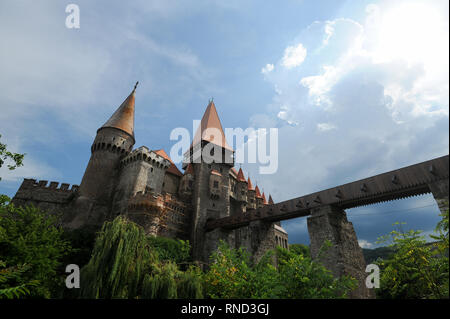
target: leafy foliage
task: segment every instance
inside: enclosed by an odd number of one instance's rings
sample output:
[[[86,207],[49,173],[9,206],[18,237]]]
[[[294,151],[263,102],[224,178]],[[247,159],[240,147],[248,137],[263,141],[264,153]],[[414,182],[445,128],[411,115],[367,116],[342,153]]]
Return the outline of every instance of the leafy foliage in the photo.
[[[31,290],[27,289],[32,286],[36,286],[39,282],[37,280],[33,280],[27,283],[22,284],[18,285],[16,283],[21,280],[22,274],[28,270],[29,266],[25,264],[18,266],[5,268],[6,264],[2,261],[0,261],[0,267],[3,269],[0,269],[0,299],[9,299],[18,298],[29,295]]]
[[[48,214],[31,205],[23,207],[16,207],[12,204],[0,205],[0,255],[5,265],[8,266],[6,273],[11,274],[12,271],[16,287],[21,287],[25,293],[29,291],[30,295],[34,297],[43,297],[48,298],[54,296],[54,292],[62,285],[63,281],[60,273],[61,260],[71,249],[69,242],[63,239],[63,232],[62,228],[58,227],[59,220],[58,216]],[[39,285],[32,285],[32,283],[39,281]]]
[[[112,222],[106,222],[103,226],[96,240],[90,261],[81,271],[81,296],[85,298],[133,298],[137,296],[139,285],[143,279],[146,271],[148,268],[151,257],[145,234],[142,228],[120,216]]]
[[[308,246],[303,244],[290,244],[289,247],[289,251],[293,253],[298,255],[302,255],[306,257],[310,257],[310,251]]]
[[[157,255],[160,261],[172,261],[178,264],[191,262],[190,252],[190,248],[189,241],[179,240],[162,237],[149,236],[148,240],[150,247]]]
[[[174,261],[185,261],[187,252],[191,251],[187,242],[150,237],[145,235],[143,228],[119,215],[113,222],[106,222],[99,233],[95,243],[91,258],[88,263],[81,271],[81,297],[86,298],[146,298],[155,299],[178,298],[201,298],[203,294],[202,280],[201,273],[196,267],[192,266],[185,272],[181,271]],[[160,256],[165,259],[160,261]]]
[[[438,224],[437,229],[441,231],[439,236],[432,237],[441,241],[431,245],[426,243],[426,236],[421,235],[422,231],[411,230],[407,231],[403,231],[400,223],[396,223],[397,229],[393,231],[388,235],[381,237],[379,242],[391,242],[390,247],[395,248],[395,253],[389,258],[378,262],[381,269],[380,288],[377,292],[377,296],[383,298],[448,298],[449,294],[449,271],[448,248],[448,213],[442,214],[443,220]],[[443,254],[447,250],[447,256]]]
[[[23,161],[25,154],[13,153],[7,150],[7,145],[2,143],[0,143],[0,168],[2,167],[5,162],[5,161],[10,160],[14,163],[6,165],[7,166],[9,170],[13,170],[17,168],[18,167],[23,166]],[[1,135],[0,133],[0,137],[1,139]],[[1,176],[0,179],[1,181]]]
[[[216,298],[292,298],[296,299],[315,298],[344,298],[348,292],[356,287],[356,282],[351,278],[344,276],[340,278],[336,278],[324,267],[307,256],[278,247],[275,251],[270,251],[255,265],[251,264],[248,254],[242,249],[230,249],[225,243],[221,243],[217,252],[213,254],[211,267],[205,275],[207,297]]]

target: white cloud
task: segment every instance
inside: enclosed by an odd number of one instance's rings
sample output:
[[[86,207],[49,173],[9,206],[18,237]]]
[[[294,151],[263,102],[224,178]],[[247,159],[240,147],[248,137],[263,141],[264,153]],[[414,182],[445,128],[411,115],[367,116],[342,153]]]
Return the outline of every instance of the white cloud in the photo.
[[[285,49],[281,64],[288,69],[290,69],[298,66],[302,64],[306,57],[307,53],[307,51],[305,47],[303,47],[302,43],[300,43],[296,46],[289,46]]]
[[[261,69],[261,73],[263,74],[267,74],[273,71],[274,69],[274,65],[272,64],[266,64],[266,66]]]
[[[359,239],[358,242],[360,247],[363,248],[367,248],[369,249],[373,247],[373,244],[369,242],[368,241],[363,239]]]
[[[381,62],[375,59],[375,48],[378,40],[372,33],[374,27],[344,18],[331,21],[317,22],[304,30],[294,39],[295,43],[306,43],[310,54],[297,72],[285,72],[280,68],[275,68],[268,80],[281,94],[275,94],[266,114],[279,120],[279,167],[277,175],[260,177],[266,188],[275,190],[274,197],[283,200],[309,193],[447,154],[449,147],[448,124],[448,68],[433,72],[427,72],[428,56],[420,63],[410,63],[393,53],[392,59]],[[435,43],[433,50],[447,52],[446,57],[439,58],[433,63],[446,65],[448,58],[447,41],[443,35],[441,44]],[[379,15],[390,9],[391,3],[379,7]],[[333,134],[322,133],[333,128]],[[288,125],[293,122],[301,124],[295,126]],[[289,55],[284,52],[281,59]],[[372,15],[375,9],[370,9]],[[322,42],[325,37],[326,45]]]
[[[319,123],[318,122],[317,127],[318,130],[324,132],[322,131],[327,131],[331,130],[336,129],[336,126],[332,124],[328,123]]]

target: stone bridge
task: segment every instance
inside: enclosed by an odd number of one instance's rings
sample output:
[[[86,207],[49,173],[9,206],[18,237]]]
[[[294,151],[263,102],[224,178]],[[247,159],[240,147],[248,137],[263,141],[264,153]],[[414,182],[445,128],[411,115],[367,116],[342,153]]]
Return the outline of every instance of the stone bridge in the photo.
[[[230,230],[259,223],[268,223],[305,216],[309,216],[307,222],[310,239],[311,257],[318,259],[319,251],[325,240],[329,240],[333,244],[325,256],[320,258],[323,264],[337,276],[346,274],[357,278],[359,282],[359,288],[352,293],[351,298],[370,298],[374,296],[372,291],[365,287],[365,262],[352,223],[348,222],[344,209],[352,208],[387,201],[395,200],[428,193],[432,193],[441,211],[448,210],[449,190],[449,155],[441,157],[381,174],[324,190],[250,211],[243,214],[207,221],[205,232],[220,228],[226,230]],[[255,234],[255,241],[261,235]]]

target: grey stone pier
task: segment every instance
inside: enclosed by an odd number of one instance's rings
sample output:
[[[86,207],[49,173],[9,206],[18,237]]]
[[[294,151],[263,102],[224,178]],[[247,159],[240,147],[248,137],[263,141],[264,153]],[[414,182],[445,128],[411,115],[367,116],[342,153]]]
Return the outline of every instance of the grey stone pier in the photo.
[[[448,210],[449,210],[449,179],[444,179],[429,184],[429,187],[432,193],[434,198],[436,201],[441,212],[443,213]]]
[[[358,243],[356,235],[352,223],[347,220],[346,212],[342,209],[331,206],[322,206],[311,211],[311,216],[307,219],[307,223],[310,240],[310,250],[312,258],[319,261],[337,277],[344,275],[349,275],[358,280],[358,287],[349,294],[349,298],[360,299],[374,298],[374,292],[370,289],[366,288],[365,281],[367,275],[370,275],[365,272],[366,265],[362,251]],[[328,250],[320,254],[320,250],[326,240],[330,241],[332,245]]]

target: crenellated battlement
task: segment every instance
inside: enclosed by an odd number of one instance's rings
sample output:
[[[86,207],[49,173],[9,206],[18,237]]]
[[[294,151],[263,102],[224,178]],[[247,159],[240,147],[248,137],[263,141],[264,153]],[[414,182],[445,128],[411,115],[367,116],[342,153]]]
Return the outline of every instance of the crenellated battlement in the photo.
[[[60,191],[67,192],[75,192],[79,189],[79,185],[72,185],[65,183],[60,183],[55,181],[51,181],[49,184],[47,180],[42,180],[38,181],[35,179],[24,179],[18,191],[23,190],[27,190],[41,188],[39,189],[44,189]]]
[[[24,179],[16,194],[12,200],[13,203],[17,205],[33,204],[38,207],[45,210],[54,212],[58,211],[62,211],[65,206],[75,197],[79,187],[78,185],[72,185],[65,183],[61,183],[54,181],[49,182],[46,180]]]
[[[121,160],[121,167],[127,166],[129,164],[138,161],[143,161],[147,162],[153,166],[157,168],[168,169],[171,165],[170,161],[144,146],[141,146],[131,152]]]

